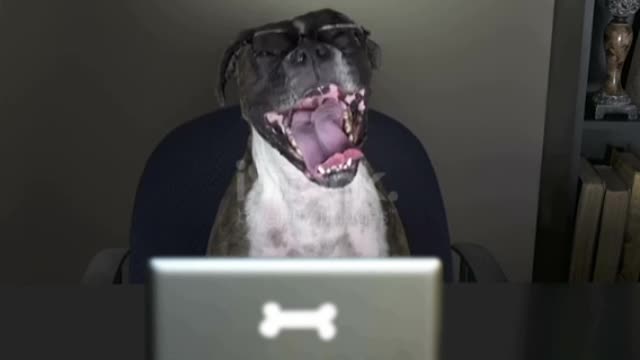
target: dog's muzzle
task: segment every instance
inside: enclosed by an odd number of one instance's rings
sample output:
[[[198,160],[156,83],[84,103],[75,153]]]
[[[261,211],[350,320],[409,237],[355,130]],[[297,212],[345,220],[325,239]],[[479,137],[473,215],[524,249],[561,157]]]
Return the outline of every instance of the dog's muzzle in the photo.
[[[271,131],[278,136],[286,138],[289,149],[297,159],[304,162],[306,168],[305,175],[314,180],[322,182],[327,179],[344,177],[355,174],[359,160],[364,156],[360,149],[364,136],[364,114],[366,109],[365,94],[365,89],[352,93],[343,92],[335,83],[325,86],[313,89],[307,92],[304,98],[291,108],[283,110],[266,112],[265,117]]]

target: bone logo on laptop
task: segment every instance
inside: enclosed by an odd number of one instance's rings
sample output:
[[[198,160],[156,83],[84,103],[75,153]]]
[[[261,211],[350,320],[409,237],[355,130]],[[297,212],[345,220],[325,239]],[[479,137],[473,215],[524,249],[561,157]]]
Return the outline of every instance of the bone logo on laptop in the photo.
[[[311,330],[315,329],[319,338],[325,341],[330,341],[335,337],[337,330],[334,321],[337,315],[337,309],[335,305],[331,303],[327,303],[323,304],[314,310],[282,310],[279,304],[272,302],[268,302],[263,305],[263,310],[264,318],[259,326],[259,332],[263,337],[271,339],[277,338],[282,330]]]

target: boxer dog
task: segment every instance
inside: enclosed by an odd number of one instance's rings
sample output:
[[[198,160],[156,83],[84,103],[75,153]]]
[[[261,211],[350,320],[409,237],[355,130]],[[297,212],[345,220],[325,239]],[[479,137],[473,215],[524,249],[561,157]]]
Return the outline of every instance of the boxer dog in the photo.
[[[232,79],[236,82],[242,116],[250,124],[251,132],[246,153],[219,207],[210,236],[207,253],[212,256],[257,257],[381,257],[410,255],[404,230],[396,209],[371,169],[361,149],[366,137],[368,104],[372,73],[379,61],[379,46],[369,38],[369,32],[342,13],[327,8],[241,32],[236,40],[225,52],[220,68],[219,96],[224,106],[226,84]]]

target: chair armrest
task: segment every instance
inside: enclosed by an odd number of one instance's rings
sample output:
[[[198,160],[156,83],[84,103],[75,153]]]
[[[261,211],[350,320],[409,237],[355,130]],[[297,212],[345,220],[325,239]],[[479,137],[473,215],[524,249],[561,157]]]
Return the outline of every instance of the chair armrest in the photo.
[[[479,245],[470,243],[459,243],[452,245],[452,249],[460,258],[460,277],[462,282],[509,282],[501,267],[493,255],[485,248]]]
[[[87,285],[109,285],[122,283],[126,282],[127,277],[123,275],[127,268],[126,263],[127,263],[129,252],[128,248],[108,248],[100,251],[92,258],[84,273],[82,280],[82,284]]]

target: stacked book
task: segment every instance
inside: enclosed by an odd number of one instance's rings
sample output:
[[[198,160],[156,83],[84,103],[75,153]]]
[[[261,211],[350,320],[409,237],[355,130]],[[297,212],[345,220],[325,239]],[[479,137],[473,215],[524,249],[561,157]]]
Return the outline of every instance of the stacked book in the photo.
[[[630,151],[611,147],[609,152],[608,161],[603,164],[595,164],[582,157],[580,164],[578,187],[579,185],[573,240],[573,246],[569,277],[572,282],[593,282],[638,281],[640,277],[640,158]]]

